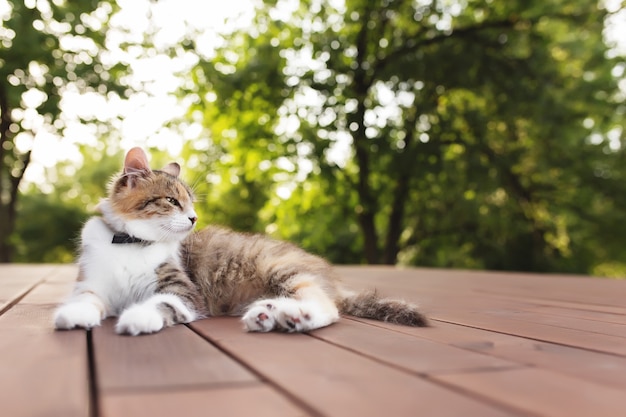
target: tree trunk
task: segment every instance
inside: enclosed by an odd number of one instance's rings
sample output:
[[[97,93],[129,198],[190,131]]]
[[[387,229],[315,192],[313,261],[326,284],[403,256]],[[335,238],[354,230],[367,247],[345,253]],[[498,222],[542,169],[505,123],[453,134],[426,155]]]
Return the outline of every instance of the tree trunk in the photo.
[[[375,216],[377,212],[377,200],[371,186],[370,179],[370,157],[369,140],[365,133],[365,122],[366,100],[372,81],[367,75],[366,65],[367,57],[367,38],[369,15],[369,10],[364,13],[356,42],[357,52],[356,60],[357,66],[354,71],[353,86],[354,95],[357,101],[357,107],[356,112],[348,117],[348,125],[352,133],[357,165],[359,169],[356,186],[360,205],[357,208],[357,216],[364,240],[364,254],[366,262],[370,264],[380,264],[380,255],[378,241],[378,235],[375,224]],[[356,128],[351,127],[356,123]]]
[[[397,177],[392,190],[392,201],[382,262],[385,264],[392,265],[396,264],[398,254],[400,250],[400,239],[403,229],[406,203],[411,186],[411,179],[415,172],[415,162],[417,159],[418,145],[416,135],[416,123],[419,115],[426,112],[428,108],[436,105],[437,100],[433,99],[431,105],[423,109],[418,109],[417,104],[406,110],[404,123],[405,129],[405,145],[404,152],[399,155],[394,164],[397,172]]]
[[[8,212],[8,207],[3,204],[0,207],[0,263],[6,263],[11,262],[13,253],[12,246],[9,241],[9,238],[13,232],[14,226],[14,221],[11,220],[11,217]]]
[[[396,183],[393,192],[393,200],[383,255],[382,263],[390,265],[394,265],[397,261],[397,257],[399,252],[399,243],[403,228],[405,209],[405,204],[410,186],[410,179],[409,175],[401,174]]]
[[[367,263],[372,264],[376,264],[380,262],[379,256],[378,240],[378,236],[375,225],[376,201],[371,188],[370,181],[370,165],[368,145],[362,118],[358,113],[364,114],[365,110],[363,102],[359,102],[357,113],[359,127],[353,135],[355,150],[357,164],[359,168],[357,187],[360,205],[357,209],[357,214],[364,240],[364,253]]]
[[[10,207],[9,207],[11,196],[10,190],[8,190],[10,182],[10,170],[7,166],[6,156],[9,138],[11,121],[10,116],[10,110],[8,104],[8,99],[4,85],[0,81],[0,263],[10,262],[11,258],[11,249],[9,241],[9,237],[12,232],[12,222],[10,214]]]
[[[10,127],[12,123],[8,99],[4,85],[0,83],[0,263],[7,263],[12,261],[13,253],[13,246],[9,240],[15,229],[17,203],[19,192],[19,186],[31,159],[31,152],[29,151],[25,154],[19,154],[12,143]]]

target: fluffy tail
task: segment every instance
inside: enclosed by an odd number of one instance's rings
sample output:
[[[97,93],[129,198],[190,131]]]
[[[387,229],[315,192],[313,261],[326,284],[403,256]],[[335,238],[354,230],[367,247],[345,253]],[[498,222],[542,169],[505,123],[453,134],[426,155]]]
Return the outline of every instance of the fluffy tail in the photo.
[[[358,293],[344,292],[339,302],[338,306],[341,313],[363,318],[378,320],[391,323],[417,327],[425,327],[429,325],[426,317],[418,309],[415,305],[399,300],[381,298],[375,290]]]

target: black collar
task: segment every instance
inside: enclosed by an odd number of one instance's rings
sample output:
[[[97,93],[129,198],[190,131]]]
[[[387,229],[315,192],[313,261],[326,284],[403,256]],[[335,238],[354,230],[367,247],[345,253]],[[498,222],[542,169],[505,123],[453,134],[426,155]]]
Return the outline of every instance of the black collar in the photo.
[[[111,243],[114,244],[129,244],[138,243],[146,245],[148,245],[152,243],[151,241],[144,240],[130,235],[126,233],[116,233],[114,235]]]

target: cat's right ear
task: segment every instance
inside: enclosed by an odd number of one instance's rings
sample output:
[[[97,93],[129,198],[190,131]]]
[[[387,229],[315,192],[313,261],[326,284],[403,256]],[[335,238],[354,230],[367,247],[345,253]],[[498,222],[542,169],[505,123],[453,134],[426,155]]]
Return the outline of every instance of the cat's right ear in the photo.
[[[146,153],[139,147],[135,147],[127,152],[124,164],[124,169],[123,174],[127,179],[127,183],[132,187],[134,184],[133,178],[143,176],[151,172],[151,171]]]

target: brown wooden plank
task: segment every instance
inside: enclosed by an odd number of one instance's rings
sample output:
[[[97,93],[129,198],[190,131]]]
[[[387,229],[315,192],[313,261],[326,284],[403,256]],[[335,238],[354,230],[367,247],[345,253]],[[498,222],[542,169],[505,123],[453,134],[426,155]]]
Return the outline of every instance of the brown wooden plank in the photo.
[[[0,317],[0,414],[8,416],[88,416],[90,411],[89,382],[86,333],[83,331],[65,332],[55,332],[52,327],[51,316],[55,304],[28,304],[20,302]],[[46,293],[49,289],[42,284],[34,289],[23,301],[30,297],[50,302],[55,301],[55,294]],[[40,273],[47,269],[34,268]]]
[[[583,312],[597,313],[604,314],[608,316],[626,316],[626,306],[622,307],[610,306],[604,306],[579,302],[571,302],[555,300],[546,300],[529,297],[524,297],[525,301],[533,305],[557,308],[561,309],[562,311],[575,310],[579,310]],[[609,322],[614,322],[611,320],[606,320]]]
[[[191,326],[241,361],[256,369],[265,379],[278,386],[321,415],[330,416],[413,416],[417,415],[432,416],[498,416],[515,414],[504,409],[500,409],[438,386],[418,377],[314,338],[301,334],[252,334],[242,332],[235,318],[212,318],[192,323]]]
[[[474,272],[471,278],[479,292],[527,298],[534,298],[546,301],[555,301],[623,308],[623,295],[626,291],[626,281],[574,276],[539,274],[517,274]]]
[[[424,334],[424,338],[416,338],[401,332],[391,331],[382,327],[372,326],[353,320],[345,319],[335,325],[316,331],[313,336],[370,357],[375,358],[416,373],[424,374],[493,369],[504,369],[525,366],[519,363],[441,343],[434,342],[428,339],[427,334],[435,328],[423,328],[415,331]]]
[[[501,358],[551,370],[568,375],[575,376],[602,384],[617,387],[626,387],[626,358],[618,356],[553,344],[515,336],[447,323],[436,322],[425,332],[415,328],[384,323],[369,320],[357,319],[373,326],[386,328],[418,338],[423,338]]]
[[[46,278],[54,271],[55,267],[50,265],[35,266],[29,265],[7,264],[9,265],[3,265],[0,269],[0,314],[9,309],[13,304]]]
[[[73,283],[76,281],[78,274],[78,266],[75,264],[60,264],[55,266],[55,268],[52,274],[48,278],[47,276],[46,282],[56,283],[63,282],[69,282]]]
[[[526,274],[502,274],[459,271],[402,270],[378,267],[372,271],[365,269],[363,275],[359,275],[361,269],[353,268],[339,269],[340,273],[344,273],[353,288],[363,287],[370,288],[378,282],[384,285],[384,294],[402,296],[411,301],[421,303],[429,316],[438,320],[555,343],[592,350],[626,356],[626,344],[623,337],[623,326],[610,323],[589,324],[577,326],[575,319],[553,316],[544,318],[535,316],[534,321],[517,320],[514,316],[521,317],[519,313],[525,304],[515,301],[505,301],[496,297],[482,295],[475,290],[482,288],[498,288],[502,286],[532,294],[536,299],[538,294],[544,294],[544,286],[552,292],[557,291],[554,287],[558,284],[573,285],[568,290],[571,296],[575,290],[590,291],[589,298],[596,299],[605,293],[606,297],[615,300],[615,288],[626,289],[626,285],[614,285],[614,281],[594,279],[537,276]],[[570,297],[584,300],[585,293]],[[384,282],[380,278],[381,274],[388,275]],[[597,334],[598,330],[610,334]],[[429,288],[423,288],[426,282]],[[623,297],[624,291],[618,295]]]
[[[559,316],[587,319],[602,322],[622,324],[626,324],[626,305],[616,306],[609,306],[589,303],[584,301],[576,302],[542,298],[538,298],[542,293],[544,284],[537,282],[534,289],[535,295],[519,294],[503,294],[496,290],[502,284],[495,282],[469,289],[465,288],[436,288],[430,287],[423,291],[429,295],[436,295],[438,302],[450,303],[449,297],[455,300],[465,298],[471,301],[499,305],[507,305],[511,308],[525,311],[542,312]],[[607,281],[604,280],[587,279],[594,282],[598,281],[596,285],[601,285]],[[611,289],[606,287],[605,292],[610,293]],[[547,277],[543,279],[551,279]]]
[[[583,317],[575,318],[564,315],[541,313],[533,311],[527,311],[522,307],[523,309],[493,311],[488,314],[498,318],[507,319],[514,321],[523,321],[529,323],[535,323],[567,329],[572,329],[586,332],[626,338],[626,325],[615,323],[610,323],[602,321],[592,320]]]
[[[85,417],[89,415],[89,400],[85,332],[32,332],[16,330],[8,338],[3,327],[0,339],[0,407],[2,416],[81,416]]]
[[[162,388],[178,389],[196,386],[244,383],[258,381],[255,376],[200,337],[184,325],[180,325],[165,329],[159,333],[134,337],[117,335],[114,331],[114,320],[106,320],[102,327],[92,329],[98,388],[104,392],[114,391],[119,392],[133,389]]]
[[[180,325],[156,335],[137,337],[116,336],[112,331],[112,320],[94,331],[94,347],[105,356],[96,357],[102,415],[161,415],[165,414],[264,415],[416,415],[485,416],[496,415],[573,416],[618,416],[624,408],[626,377],[624,283],[576,277],[376,267],[338,268],[351,288],[378,287],[385,294],[421,303],[435,322],[432,328],[418,329],[362,320],[345,319],[336,325],[305,335],[243,333],[237,319],[208,319],[192,325],[203,337]],[[87,341],[85,331],[53,332],[51,317],[54,308],[70,291],[77,272],[75,265],[38,267],[24,266],[22,272],[0,265],[0,292],[5,291],[13,301],[28,293],[0,316],[0,415],[87,415],[90,411]],[[31,277],[20,282],[19,275]],[[218,345],[217,349],[202,337]]]
[[[602,306],[585,303],[562,302],[551,300],[544,300],[533,297],[494,294],[489,292],[479,291],[472,293],[449,291],[444,293],[437,294],[437,302],[445,308],[461,306],[475,308],[489,306],[489,311],[500,312],[515,312],[519,316],[514,318],[530,321],[546,322],[552,316],[558,317],[560,321],[559,325],[563,325],[567,327],[567,323],[571,323],[575,326],[578,319],[594,322],[590,326],[593,332],[602,332],[612,335],[624,335],[626,328],[626,307]],[[532,313],[535,317],[528,316],[523,318],[522,313]],[[542,289],[538,287],[538,292]]]
[[[449,385],[524,411],[533,415],[539,415],[549,417],[616,417],[623,414],[626,404],[626,396],[623,389],[613,388],[539,369],[527,368],[521,369],[492,372],[469,373],[452,375],[434,375],[433,379],[449,384]]]
[[[533,306],[529,309],[536,313],[568,317],[572,318],[590,320],[597,322],[612,323],[623,325],[626,325],[626,309],[621,309],[613,308],[613,311],[609,312],[605,311],[597,311],[591,306],[579,304],[575,306],[568,306],[548,304],[533,303],[533,300],[525,300]]]
[[[74,286],[74,282],[45,281],[38,286],[45,290],[41,291],[34,291],[26,295],[20,302],[21,305],[29,304],[30,305],[52,305],[57,306],[70,296]]]
[[[615,324],[626,325],[626,307],[622,308],[613,306],[602,306],[591,304],[539,299],[532,297],[480,293],[472,295],[472,300],[476,303],[482,303],[483,305],[506,306],[511,310],[537,313],[562,317],[590,320],[597,322],[611,323]],[[443,295],[438,295],[439,302],[450,303],[449,296]],[[455,298],[467,297],[467,294],[456,294]]]
[[[571,329],[581,332],[587,332],[591,334],[605,334],[611,336],[626,338],[626,324],[617,323],[621,319],[614,318],[612,322],[601,320],[591,312],[578,311],[578,317],[573,317],[567,314],[555,314],[560,310],[555,308],[549,313],[539,312],[537,306],[523,299],[505,299],[481,296],[453,295],[439,295],[431,308],[430,315],[435,318],[452,321],[459,316],[468,317],[473,316],[486,319],[493,317],[496,322],[507,320],[511,322],[510,327],[514,328],[517,322],[536,323],[541,326],[552,326],[564,329]],[[622,319],[626,319],[626,316],[612,315]]]
[[[49,269],[47,268],[34,268],[34,270],[46,273],[42,282],[37,284],[35,288],[27,294],[15,305],[6,313],[7,320],[0,320],[0,329],[14,330],[18,329],[48,332],[53,331],[54,327],[52,318],[55,309],[69,294],[72,288],[73,283],[68,282],[68,273],[72,269],[58,268]]]
[[[446,314],[441,314],[435,317],[443,321],[509,334],[542,341],[554,343],[596,351],[610,353],[626,357],[626,341],[622,337],[591,333],[587,331],[558,327],[541,323],[532,323],[491,316],[486,314],[471,312],[451,312]]]
[[[407,293],[416,297],[430,292],[480,295],[509,296],[561,302],[580,303],[588,305],[624,307],[624,295],[626,291],[626,280],[615,280],[551,274],[538,274],[456,270],[417,268],[401,268],[385,266],[371,267],[340,267],[335,268],[347,284],[356,288],[379,286],[384,285],[386,293],[402,294]]]
[[[307,412],[297,407],[268,387],[256,384],[252,386],[243,386],[235,388],[203,389],[197,389],[181,391],[159,391],[107,394],[102,397],[101,404],[101,417],[134,417],[138,416],[163,417],[177,416],[192,417],[204,417],[208,416],[231,417],[251,416],[258,417],[292,417],[309,416]]]

